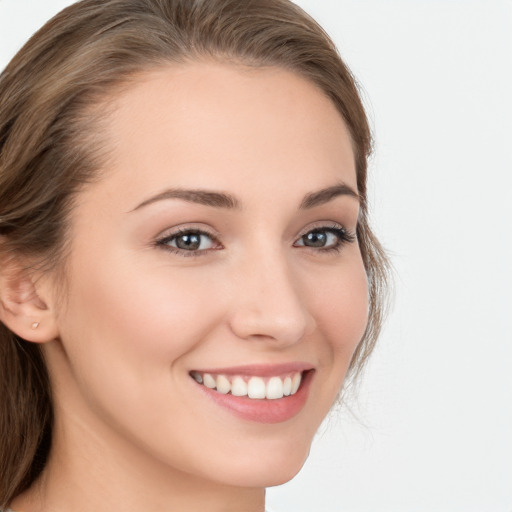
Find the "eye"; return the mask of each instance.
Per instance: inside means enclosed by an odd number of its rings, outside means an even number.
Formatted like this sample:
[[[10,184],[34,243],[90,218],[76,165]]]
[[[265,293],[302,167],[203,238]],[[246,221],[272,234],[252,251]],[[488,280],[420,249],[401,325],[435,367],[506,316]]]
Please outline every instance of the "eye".
[[[181,230],[157,241],[157,244],[167,249],[175,250],[175,252],[189,252],[191,254],[204,251],[215,248],[219,245],[212,235],[200,230]]]
[[[332,226],[330,227],[321,227],[313,229],[303,235],[295,242],[294,246],[318,249],[325,251],[332,250],[340,250],[344,244],[354,242],[356,237],[343,228],[336,226]]]

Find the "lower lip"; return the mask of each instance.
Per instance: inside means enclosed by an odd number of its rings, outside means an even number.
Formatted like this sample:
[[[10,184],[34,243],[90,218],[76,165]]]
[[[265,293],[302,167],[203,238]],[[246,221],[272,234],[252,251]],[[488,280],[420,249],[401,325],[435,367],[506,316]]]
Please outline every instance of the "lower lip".
[[[230,394],[223,394],[198,383],[195,383],[207,397],[218,405],[227,409],[237,416],[245,420],[261,423],[278,423],[286,421],[292,418],[298,414],[304,406],[307,400],[310,386],[313,376],[314,371],[306,371],[303,375],[300,387],[295,394],[279,399],[251,399],[246,396],[240,397],[234,396]]]

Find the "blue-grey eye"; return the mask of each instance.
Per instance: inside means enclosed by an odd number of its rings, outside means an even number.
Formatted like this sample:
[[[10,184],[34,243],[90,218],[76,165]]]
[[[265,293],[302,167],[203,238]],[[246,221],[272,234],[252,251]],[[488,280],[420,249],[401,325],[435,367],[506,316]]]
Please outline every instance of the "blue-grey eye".
[[[317,248],[322,248],[335,246],[340,243],[340,236],[336,233],[326,230],[312,230],[304,235],[297,241],[295,245],[299,246],[303,246]]]
[[[188,231],[190,232],[185,232],[174,235],[164,240],[165,245],[187,251],[198,251],[210,249],[214,246],[214,242],[210,236],[205,233],[203,233],[196,231]]]

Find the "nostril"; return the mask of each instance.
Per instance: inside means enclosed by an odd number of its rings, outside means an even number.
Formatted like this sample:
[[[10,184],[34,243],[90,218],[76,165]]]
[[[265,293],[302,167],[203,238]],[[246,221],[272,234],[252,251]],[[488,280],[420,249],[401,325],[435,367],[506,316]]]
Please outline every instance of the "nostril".
[[[302,309],[291,313],[271,311],[248,311],[240,308],[231,316],[230,323],[231,329],[236,336],[242,339],[263,342],[272,342],[273,344],[288,345],[297,343],[314,330],[314,318]]]

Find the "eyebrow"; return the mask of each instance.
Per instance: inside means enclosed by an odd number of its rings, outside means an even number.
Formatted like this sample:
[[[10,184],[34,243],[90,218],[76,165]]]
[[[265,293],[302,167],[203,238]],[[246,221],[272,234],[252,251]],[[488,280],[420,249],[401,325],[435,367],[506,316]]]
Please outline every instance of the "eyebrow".
[[[185,201],[213,207],[231,209],[240,209],[240,203],[236,198],[226,193],[195,189],[169,189],[140,203],[132,212],[155,202],[168,199],[180,199]]]
[[[131,211],[135,211],[153,203],[163,200],[174,199],[178,199],[194,203],[218,208],[233,209],[241,209],[241,204],[239,200],[230,194],[199,189],[168,189],[146,200],[141,203]],[[340,196],[348,196],[360,200],[359,194],[352,188],[344,183],[342,183],[325,188],[318,191],[309,193],[305,196],[300,204],[299,209],[303,210],[313,208],[326,203]]]
[[[360,202],[360,196],[353,188],[343,183],[335,185],[318,191],[310,193],[305,196],[300,205],[300,209],[310,209],[326,203],[340,196],[348,196],[356,199]]]

